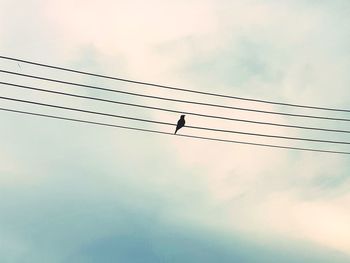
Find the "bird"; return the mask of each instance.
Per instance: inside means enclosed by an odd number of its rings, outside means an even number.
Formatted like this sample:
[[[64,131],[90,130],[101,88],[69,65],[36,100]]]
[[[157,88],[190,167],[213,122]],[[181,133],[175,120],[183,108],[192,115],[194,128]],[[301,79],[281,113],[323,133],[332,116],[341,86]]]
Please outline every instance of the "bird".
[[[176,132],[180,129],[185,126],[185,115],[181,115],[181,116],[177,123],[176,129],[174,134],[176,134]]]

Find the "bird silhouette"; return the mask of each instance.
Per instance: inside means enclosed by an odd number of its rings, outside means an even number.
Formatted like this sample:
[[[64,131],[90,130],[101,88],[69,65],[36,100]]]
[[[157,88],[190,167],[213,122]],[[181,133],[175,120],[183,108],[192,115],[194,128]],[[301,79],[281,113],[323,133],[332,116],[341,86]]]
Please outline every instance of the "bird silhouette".
[[[176,134],[176,132],[180,129],[185,126],[185,115],[181,115],[181,116],[177,123],[176,129],[174,134]]]

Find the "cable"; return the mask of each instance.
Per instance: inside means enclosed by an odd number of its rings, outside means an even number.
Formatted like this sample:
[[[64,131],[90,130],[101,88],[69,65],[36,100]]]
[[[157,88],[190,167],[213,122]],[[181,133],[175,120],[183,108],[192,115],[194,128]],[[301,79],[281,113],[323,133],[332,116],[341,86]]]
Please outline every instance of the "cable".
[[[44,117],[63,120],[84,123],[97,125],[125,129],[145,132],[152,133],[168,135],[174,135],[171,133],[154,130],[124,126],[104,123],[98,122],[88,121],[79,119],[69,118],[58,116],[43,114],[35,113],[26,111],[22,111],[5,108],[0,108],[0,110],[17,113],[35,116]],[[257,146],[275,148],[295,150],[314,152],[325,153],[340,154],[349,155],[350,152],[336,151],[324,150],[308,148],[304,148],[284,146],[267,144],[254,143],[242,141],[226,140],[222,139],[205,137],[189,135],[183,135],[179,134],[175,136],[198,139],[213,141],[217,141],[221,142],[241,144]]]
[[[350,121],[350,119],[344,118],[337,118],[321,116],[310,115],[298,114],[285,113],[273,111],[269,111],[253,109],[223,105],[216,104],[204,103],[196,101],[182,100],[148,95],[137,93],[128,92],[114,89],[104,88],[96,86],[88,85],[72,82],[64,81],[56,79],[48,78],[32,75],[25,74],[11,71],[0,70],[1,73],[16,75],[26,77],[37,79],[64,84],[77,86],[82,87],[93,89],[125,94],[134,96],[143,97],[161,100],[177,102],[191,104],[229,109],[254,112],[268,114],[280,115],[294,117],[310,118],[317,119],[337,121]]]
[[[68,107],[62,106],[31,101],[0,96],[0,99],[8,100],[13,101],[37,105],[48,107],[61,109],[80,112],[98,115],[125,119],[144,122],[165,125],[170,126],[174,126],[174,123],[163,122],[138,118],[124,116],[106,113],[75,108]],[[282,139],[293,140],[298,140],[303,141],[323,143],[342,144],[349,145],[350,142],[340,141],[324,140],[307,138],[293,137],[264,134],[254,133],[238,131],[218,129],[211,128],[205,127],[190,126],[186,126],[187,128],[204,130],[220,132],[231,133],[253,136],[265,137]]]
[[[49,93],[80,98],[83,99],[89,99],[97,101],[123,105],[149,109],[162,111],[181,114],[185,114],[202,117],[219,119],[233,121],[243,122],[256,124],[267,125],[283,127],[292,128],[304,129],[322,131],[332,132],[345,133],[350,133],[350,131],[346,130],[327,129],[311,127],[282,124],[273,123],[269,122],[265,122],[253,121],[244,119],[228,118],[219,116],[211,115],[200,114],[192,112],[185,112],[162,108],[143,105],[123,102],[118,101],[92,97],[68,93],[49,90],[43,89],[22,85],[5,82],[0,82],[0,84],[7,85],[20,88],[32,90]]]
[[[350,112],[348,109],[344,109],[324,107],[305,105],[279,102],[266,100],[247,98],[216,93],[205,92],[197,90],[193,90],[176,87],[147,82],[138,81],[124,78],[115,77],[99,74],[82,71],[61,67],[30,61],[6,56],[0,56],[0,59],[5,59],[29,64],[48,68],[70,72],[80,74],[97,77],[119,81],[125,82],[142,85],[150,86],[159,88],[179,91],[199,94],[218,97],[225,98],[255,102],[286,106],[304,108],[321,110],[341,112]]]

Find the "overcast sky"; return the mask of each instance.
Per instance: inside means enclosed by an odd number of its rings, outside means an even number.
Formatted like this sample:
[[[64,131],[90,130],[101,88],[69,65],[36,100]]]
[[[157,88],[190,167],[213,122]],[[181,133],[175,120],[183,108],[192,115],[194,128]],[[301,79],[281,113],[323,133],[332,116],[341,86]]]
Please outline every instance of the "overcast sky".
[[[349,156],[285,150],[197,140],[182,137],[152,134],[35,117],[0,111],[0,261],[5,263],[74,262],[295,262],[349,262],[350,258],[350,161]],[[140,1],[0,0],[0,55],[13,57],[103,74],[210,92],[291,103],[350,109],[350,4],[349,0],[319,1],[236,0]],[[349,123],[297,118],[166,102],[46,82],[0,73],[1,81],[9,82],[97,97],[186,111],[294,125],[350,130]],[[170,91],[57,71],[0,59],[0,68],[20,73],[31,74],[146,94],[265,110],[348,118],[347,114],[277,106]],[[156,111],[66,97],[1,85],[1,95],[47,103],[168,122],[176,124],[179,114]],[[190,125],[279,135],[350,141],[350,135],[208,119],[187,115],[186,122]],[[0,99],[1,107],[173,132],[176,127],[151,124],[35,106]],[[350,151],[349,146],[303,142],[192,130],[185,127],[178,133],[225,138],[234,140],[344,151]]]

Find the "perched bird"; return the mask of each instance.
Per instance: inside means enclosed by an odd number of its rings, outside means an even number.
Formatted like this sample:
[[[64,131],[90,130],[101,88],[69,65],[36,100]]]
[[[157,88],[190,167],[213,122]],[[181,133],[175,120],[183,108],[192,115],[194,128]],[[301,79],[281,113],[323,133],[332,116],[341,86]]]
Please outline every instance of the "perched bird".
[[[177,123],[176,129],[174,134],[176,134],[177,131],[181,128],[185,126],[185,115],[181,115],[181,116]]]

